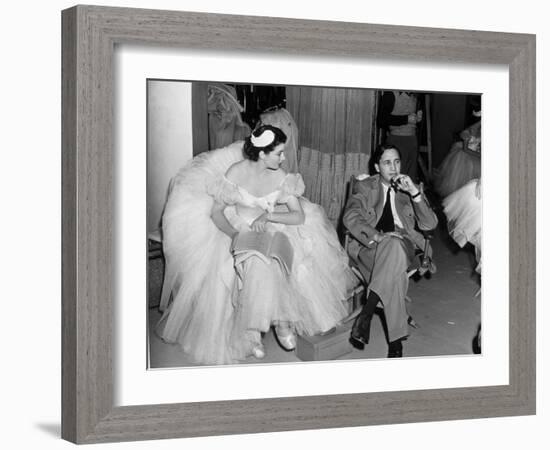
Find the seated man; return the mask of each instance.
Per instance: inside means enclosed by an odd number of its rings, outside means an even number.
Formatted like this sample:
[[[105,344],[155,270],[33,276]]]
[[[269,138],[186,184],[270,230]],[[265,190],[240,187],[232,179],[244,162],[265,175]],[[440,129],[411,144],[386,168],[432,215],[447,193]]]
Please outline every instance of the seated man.
[[[405,306],[405,298],[408,286],[407,270],[414,258],[416,248],[423,248],[424,237],[415,228],[415,221],[420,229],[427,230],[435,228],[437,224],[437,218],[419,189],[407,175],[400,174],[400,151],[392,144],[383,144],[376,149],[372,157],[377,174],[356,183],[356,190],[347,202],[342,222],[355,239],[350,244],[349,249],[350,257],[356,261],[364,278],[368,283],[368,293],[366,301],[352,328],[351,341],[362,347],[369,342],[370,324],[377,302],[382,301],[388,327],[389,346],[388,357],[402,357],[402,341],[408,334],[408,316]]]

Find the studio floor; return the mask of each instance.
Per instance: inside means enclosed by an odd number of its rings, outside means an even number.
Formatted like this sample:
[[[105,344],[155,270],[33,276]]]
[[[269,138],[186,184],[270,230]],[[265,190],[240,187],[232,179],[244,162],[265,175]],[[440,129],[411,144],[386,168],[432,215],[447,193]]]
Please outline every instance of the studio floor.
[[[432,242],[437,272],[429,278],[411,278],[408,292],[411,302],[407,302],[407,309],[418,325],[417,329],[410,326],[410,335],[403,345],[403,357],[429,357],[451,355],[474,355],[476,350],[476,338],[481,321],[480,316],[481,296],[476,296],[480,286],[480,278],[474,270],[476,264],[473,248],[467,246],[462,250],[449,238],[443,221],[436,232]],[[154,327],[161,316],[157,308],[149,308],[150,368],[183,367],[193,365],[177,345],[165,344],[154,332]],[[349,345],[348,352],[336,359],[352,359],[385,358],[387,354],[387,344],[380,315],[376,314],[372,322],[370,343],[363,350],[359,350]],[[301,362],[295,351],[288,352],[279,347],[272,330],[264,335],[264,343],[267,355],[262,361],[251,357],[240,364]]]

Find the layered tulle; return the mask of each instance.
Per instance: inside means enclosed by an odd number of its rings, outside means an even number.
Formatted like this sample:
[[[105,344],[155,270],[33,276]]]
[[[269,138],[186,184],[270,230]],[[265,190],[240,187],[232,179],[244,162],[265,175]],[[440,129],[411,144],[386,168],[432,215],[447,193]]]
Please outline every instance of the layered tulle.
[[[250,258],[245,268],[246,280],[242,286],[238,285],[233,258],[229,251],[230,239],[215,226],[210,217],[213,198],[208,192],[213,182],[223,176],[230,165],[242,159],[242,141],[228,147],[199,155],[179,172],[173,181],[163,217],[163,240],[166,268],[161,304],[164,313],[157,328],[158,334],[167,342],[178,343],[195,362],[206,364],[221,364],[235,362],[248,356],[257,336],[250,337],[250,330],[266,331],[273,323],[288,322],[297,333],[312,334],[331,328],[346,315],[345,299],[356,281],[348,266],[347,256],[339,244],[335,231],[319,206],[300,198],[305,215],[305,223],[299,226],[269,225],[274,229],[284,232],[289,238],[294,250],[294,263],[289,277],[284,276],[277,264],[266,264],[258,258]],[[248,223],[240,218],[233,206],[226,209],[228,218],[236,229],[247,229]]]
[[[232,362],[231,355],[228,351],[233,316],[232,295],[234,291],[235,278],[231,254],[219,248],[229,248],[230,239],[216,227],[210,218],[214,198],[207,194],[206,185],[213,178],[222,176],[230,165],[242,158],[242,141],[225,148],[204,153],[196,157],[180,171],[172,181],[162,220],[163,248],[165,259],[165,275],[160,306],[164,312],[156,332],[167,342],[178,343],[195,362],[218,364]]]
[[[478,265],[476,269],[479,272],[481,268],[481,238],[482,206],[479,181],[474,179],[469,182],[461,188],[457,190],[443,200],[444,211],[446,215],[448,224],[448,229],[451,236],[459,246],[463,247],[468,242],[472,244],[475,248]]]
[[[454,144],[449,153],[437,169],[434,179],[434,187],[437,193],[442,197],[446,197],[473,179],[481,177],[481,154],[468,149],[464,149],[462,141]]]

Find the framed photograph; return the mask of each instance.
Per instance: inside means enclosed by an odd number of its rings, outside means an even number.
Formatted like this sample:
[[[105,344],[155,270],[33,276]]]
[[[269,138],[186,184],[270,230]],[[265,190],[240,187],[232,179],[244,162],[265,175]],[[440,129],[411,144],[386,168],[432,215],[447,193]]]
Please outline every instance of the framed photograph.
[[[79,6],[63,11],[63,396],[62,437],[80,443],[201,436],[529,414],[535,413],[535,139],[535,37],[528,35],[116,8]],[[339,300],[347,309],[308,331],[291,326],[296,341],[286,345],[282,331],[268,323],[258,335],[266,355],[245,353],[245,358],[193,361],[196,335],[182,333],[182,315],[174,314],[183,304],[174,286],[165,291],[170,229],[164,229],[170,203],[181,192],[177,177],[186,184],[193,177],[187,169],[240,141],[236,162],[242,159],[242,142],[262,141],[262,126],[292,125],[302,134],[295,159],[286,145],[287,173],[300,173],[305,186],[296,193],[312,201],[301,205],[307,218],[319,203],[323,212],[319,219],[334,226],[334,236],[347,250],[341,215],[349,201],[348,180],[366,175],[367,161],[380,143],[407,130],[385,127],[379,117],[393,95],[390,112],[414,98],[415,105],[401,113],[414,115],[420,165],[411,178],[447,199],[436,170],[452,155],[478,157],[476,182],[483,178],[483,232],[483,297],[476,296],[480,278],[473,275],[482,248],[471,240],[451,256],[465,258],[460,267],[447,264],[444,247],[433,255],[438,270],[429,281],[410,282],[412,329],[403,345],[404,358],[387,359],[388,305],[384,303],[385,331],[382,321],[373,321],[369,351],[357,349],[347,339],[365,300],[365,284],[360,281]],[[431,315],[422,286],[446,288],[442,280],[446,270],[450,280],[444,304],[456,297],[457,319]],[[482,155],[469,139],[457,134],[483,124]],[[453,120],[453,139],[443,143],[433,130],[442,116],[447,125]],[[508,160],[495,168],[490,162],[495,150],[507,148]],[[204,296],[215,288],[211,278],[204,278],[195,292]],[[339,341],[337,328],[349,314],[351,318]],[[432,242],[435,249],[447,234],[443,231]],[[207,318],[195,330],[205,336]],[[165,321],[172,320],[173,332],[164,332]],[[332,238],[313,234],[313,243]],[[372,176],[385,176],[378,163]],[[439,347],[428,340],[439,333]],[[224,125],[233,120],[230,137]],[[483,322],[483,345],[477,329]],[[440,219],[448,220],[442,203]],[[292,142],[293,132],[283,133]]]

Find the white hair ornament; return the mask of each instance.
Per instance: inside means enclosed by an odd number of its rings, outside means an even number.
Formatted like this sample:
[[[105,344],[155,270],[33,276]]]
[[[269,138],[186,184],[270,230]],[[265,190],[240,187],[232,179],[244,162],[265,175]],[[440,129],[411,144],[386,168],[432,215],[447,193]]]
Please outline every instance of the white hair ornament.
[[[275,138],[275,133],[271,130],[265,130],[261,135],[256,137],[252,133],[250,140],[254,147],[265,147],[269,145],[274,142]]]

